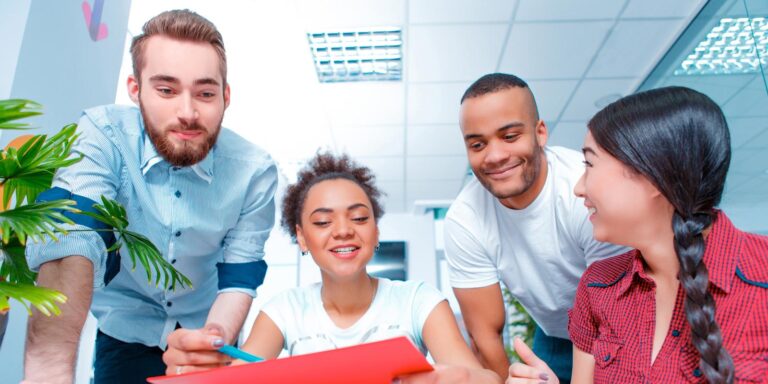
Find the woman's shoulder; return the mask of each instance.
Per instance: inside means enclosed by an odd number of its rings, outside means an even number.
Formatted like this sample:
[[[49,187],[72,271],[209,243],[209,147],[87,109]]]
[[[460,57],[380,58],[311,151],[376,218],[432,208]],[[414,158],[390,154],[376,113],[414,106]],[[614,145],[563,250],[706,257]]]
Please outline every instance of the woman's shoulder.
[[[743,232],[743,242],[736,271],[737,276],[748,284],[768,289],[768,236],[765,236],[752,233]]]
[[[632,263],[637,256],[637,250],[631,250],[625,253],[596,261],[587,268],[581,278],[587,287],[608,287],[613,285],[626,276],[632,267]]]

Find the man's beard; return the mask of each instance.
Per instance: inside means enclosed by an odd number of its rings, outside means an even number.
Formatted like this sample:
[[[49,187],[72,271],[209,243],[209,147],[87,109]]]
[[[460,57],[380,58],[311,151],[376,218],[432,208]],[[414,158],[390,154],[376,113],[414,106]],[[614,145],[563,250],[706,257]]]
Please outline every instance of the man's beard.
[[[522,176],[523,180],[523,184],[515,189],[503,191],[495,189],[490,181],[485,178],[478,177],[478,179],[482,185],[498,199],[505,199],[519,196],[527,192],[534,184],[541,171],[541,165],[544,160],[542,155],[543,150],[538,144],[536,139],[534,143],[532,155],[527,159]]]
[[[216,142],[219,133],[221,129],[221,119],[215,130],[210,131],[203,126],[195,122],[191,125],[175,124],[166,127],[162,130],[150,124],[144,113],[144,108],[140,108],[146,131],[156,150],[167,162],[174,166],[181,167],[189,166],[197,163],[203,160],[207,155]],[[179,144],[175,144],[169,139],[168,134],[171,130],[180,131],[201,131],[206,137],[201,143],[194,143],[190,141],[184,140]]]

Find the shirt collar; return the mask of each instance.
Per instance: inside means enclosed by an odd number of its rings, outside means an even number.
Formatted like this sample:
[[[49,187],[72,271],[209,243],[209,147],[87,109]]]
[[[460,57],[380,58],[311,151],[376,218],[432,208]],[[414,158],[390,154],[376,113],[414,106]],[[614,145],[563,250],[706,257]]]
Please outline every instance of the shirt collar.
[[[143,147],[140,161],[142,174],[146,175],[149,170],[154,166],[161,163],[167,163],[159,154],[151,140],[146,132],[143,136]],[[214,145],[203,160],[189,167],[193,170],[195,174],[209,184],[212,182],[213,176],[213,169],[216,145]]]
[[[709,234],[705,240],[705,251],[703,260],[708,269],[709,281],[723,291],[729,293],[734,278],[742,241],[740,233],[723,212],[718,209]],[[645,272],[643,260],[638,250],[633,250],[631,260],[625,276],[618,283],[617,297],[623,295],[633,284],[636,278],[647,281],[652,281]]]

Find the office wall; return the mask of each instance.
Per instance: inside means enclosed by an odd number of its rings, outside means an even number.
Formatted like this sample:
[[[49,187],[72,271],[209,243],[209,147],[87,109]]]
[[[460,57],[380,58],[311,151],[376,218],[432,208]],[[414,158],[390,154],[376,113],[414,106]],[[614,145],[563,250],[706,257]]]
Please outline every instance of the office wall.
[[[113,102],[125,43],[130,1],[103,2],[101,21],[106,27],[106,36],[96,40],[91,38],[83,9],[84,2],[79,0],[36,1],[26,0],[0,1],[0,34],[3,40],[3,52],[0,56],[0,98],[26,98],[42,103],[45,115],[27,120],[40,128],[26,133],[53,133],[66,124],[77,121],[81,110],[87,107]],[[27,313],[24,307],[13,302],[8,327],[0,352],[1,372],[0,383],[18,383],[22,377],[24,339],[26,331]],[[95,324],[91,317],[84,331],[80,354],[83,358],[78,366],[78,383],[87,383],[90,376],[90,360]],[[21,132],[0,132],[0,145],[4,146]],[[88,6],[95,10],[96,0],[87,0]]]

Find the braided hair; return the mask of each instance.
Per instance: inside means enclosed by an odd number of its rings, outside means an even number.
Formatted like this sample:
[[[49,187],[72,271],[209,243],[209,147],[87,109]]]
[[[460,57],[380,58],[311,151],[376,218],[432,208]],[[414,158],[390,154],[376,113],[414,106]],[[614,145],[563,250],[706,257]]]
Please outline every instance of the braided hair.
[[[708,270],[703,261],[705,246],[702,232],[713,223],[716,216],[714,208],[720,201],[731,156],[729,131],[723,113],[717,104],[704,94],[684,87],[667,87],[647,91],[628,96],[609,105],[595,115],[588,123],[589,129],[598,145],[627,166],[646,177],[666,198],[675,209],[671,225],[674,235],[674,246],[680,266],[679,280],[686,293],[685,312],[691,331],[691,339],[700,356],[700,368],[710,383],[732,383],[734,378],[734,366],[732,358],[724,347],[721,332],[715,318],[715,302],[708,288],[709,283]]]

